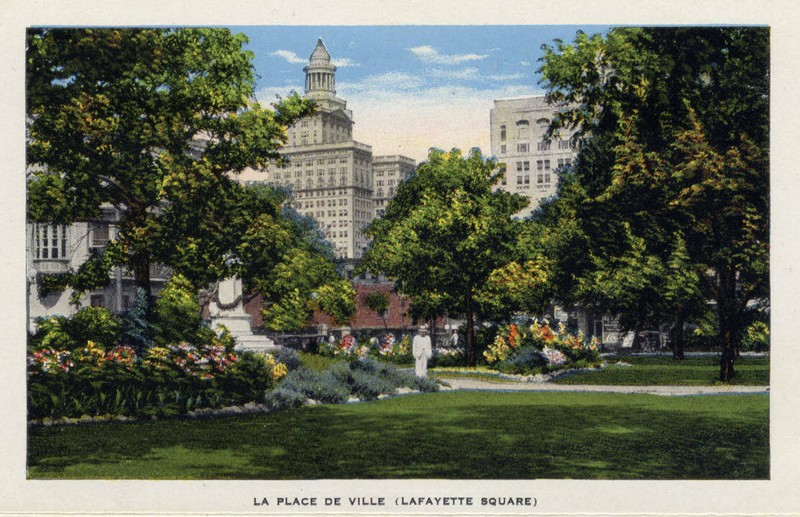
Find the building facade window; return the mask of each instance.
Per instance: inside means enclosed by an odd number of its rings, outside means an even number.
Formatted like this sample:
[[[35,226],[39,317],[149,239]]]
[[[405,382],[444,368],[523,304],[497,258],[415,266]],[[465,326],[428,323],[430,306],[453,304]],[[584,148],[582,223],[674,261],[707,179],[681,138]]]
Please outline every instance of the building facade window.
[[[507,146],[504,144],[500,146],[500,153],[502,154],[506,154],[507,152]]]
[[[540,151],[549,151],[550,149],[550,142],[548,141],[542,141],[537,143],[537,150]]]
[[[500,128],[500,137],[501,141],[505,141],[507,137],[506,125],[501,125]]]
[[[524,143],[522,144],[518,144],[517,147],[517,152],[520,153],[528,153],[529,151],[529,145],[528,143]]]
[[[520,139],[528,139],[530,136],[530,125],[528,120],[520,120],[516,122],[517,132],[517,137]]]
[[[94,222],[90,223],[91,245],[92,248],[104,248],[110,239],[110,226],[108,222]]]
[[[35,237],[34,235],[35,259],[50,260],[55,259],[62,260],[67,258],[66,254],[67,228],[65,225],[56,225],[37,223],[34,229]]]

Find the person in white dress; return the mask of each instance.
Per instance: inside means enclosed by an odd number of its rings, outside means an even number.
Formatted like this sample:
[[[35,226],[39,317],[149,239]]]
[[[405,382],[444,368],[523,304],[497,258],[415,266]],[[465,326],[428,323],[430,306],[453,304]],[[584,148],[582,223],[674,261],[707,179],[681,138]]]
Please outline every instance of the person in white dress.
[[[432,356],[432,346],[431,339],[428,335],[428,329],[427,325],[422,325],[419,329],[419,334],[413,338],[412,347],[412,353],[415,359],[415,366],[416,376],[420,378],[425,378],[427,375],[427,362]]]

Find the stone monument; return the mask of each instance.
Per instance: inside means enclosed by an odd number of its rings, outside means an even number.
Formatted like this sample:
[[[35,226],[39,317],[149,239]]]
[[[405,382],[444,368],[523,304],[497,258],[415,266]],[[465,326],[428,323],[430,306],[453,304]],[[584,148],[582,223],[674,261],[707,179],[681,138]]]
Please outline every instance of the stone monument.
[[[236,349],[258,352],[271,352],[281,348],[266,336],[254,334],[251,327],[251,317],[244,309],[243,303],[242,282],[240,278],[233,276],[220,281],[217,287],[216,296],[212,296],[209,306],[211,321],[211,327],[214,328],[218,325],[224,325],[230,332],[237,342]]]

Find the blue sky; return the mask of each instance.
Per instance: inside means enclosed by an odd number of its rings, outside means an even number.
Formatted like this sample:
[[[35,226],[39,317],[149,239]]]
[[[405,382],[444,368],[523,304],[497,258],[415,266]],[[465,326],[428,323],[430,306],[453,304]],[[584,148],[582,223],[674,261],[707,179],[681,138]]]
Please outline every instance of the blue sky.
[[[302,94],[304,75],[302,70],[315,46],[317,39],[321,36],[337,67],[337,95],[347,100],[355,120],[354,139],[373,146],[374,154],[404,154],[419,161],[425,158],[429,147],[470,149],[477,146],[489,155],[489,113],[494,99],[543,94],[536,72],[542,52],[541,46],[558,38],[571,41],[579,29],[589,33],[606,32],[607,26],[551,26],[231,26],[233,32],[244,32],[251,39],[248,48],[255,53],[258,99],[267,102],[294,89]]]

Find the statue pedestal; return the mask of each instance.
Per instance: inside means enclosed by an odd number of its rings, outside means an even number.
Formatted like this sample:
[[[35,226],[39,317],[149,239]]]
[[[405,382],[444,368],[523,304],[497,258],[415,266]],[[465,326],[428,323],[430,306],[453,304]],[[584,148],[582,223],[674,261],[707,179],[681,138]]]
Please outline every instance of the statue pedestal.
[[[217,300],[212,299],[209,308],[211,316],[211,328],[221,325],[225,326],[236,340],[236,350],[252,351],[262,353],[273,352],[281,348],[266,336],[254,334],[251,327],[251,317],[244,309],[242,301],[242,290],[241,279],[233,277],[224,280],[219,283]]]

